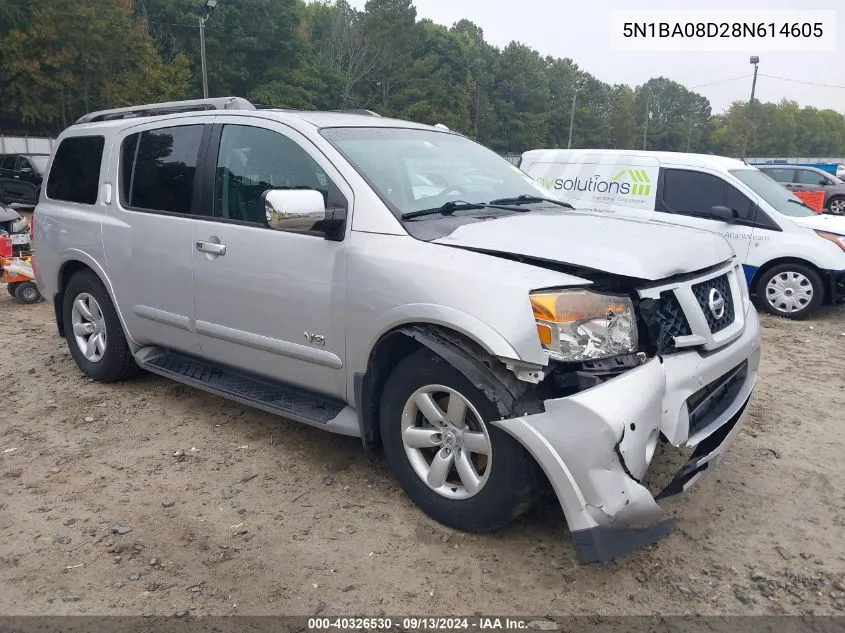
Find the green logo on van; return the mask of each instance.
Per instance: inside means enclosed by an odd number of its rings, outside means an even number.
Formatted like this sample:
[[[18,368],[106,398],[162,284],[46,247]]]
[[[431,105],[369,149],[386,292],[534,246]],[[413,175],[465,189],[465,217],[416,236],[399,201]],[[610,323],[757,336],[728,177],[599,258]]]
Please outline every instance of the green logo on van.
[[[624,179],[626,175],[631,179],[631,195],[646,198],[651,191],[651,179],[645,169],[624,169],[610,179],[614,182],[620,182]]]
[[[650,179],[646,171],[641,169],[624,169],[610,179],[614,182],[621,182],[627,174],[631,181],[631,191],[630,195],[635,196],[648,197],[650,193]]]

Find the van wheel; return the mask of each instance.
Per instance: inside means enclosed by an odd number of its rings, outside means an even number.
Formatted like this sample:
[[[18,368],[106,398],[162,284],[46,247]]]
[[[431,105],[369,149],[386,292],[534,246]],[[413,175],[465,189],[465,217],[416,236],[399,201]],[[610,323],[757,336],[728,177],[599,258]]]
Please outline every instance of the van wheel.
[[[831,199],[828,204],[828,212],[833,215],[845,215],[845,197],[839,196]]]
[[[797,320],[805,318],[820,306],[824,297],[824,290],[821,278],[814,270],[805,265],[789,263],[776,266],[762,274],[756,284],[756,303],[759,308],[775,315]]]
[[[104,285],[92,271],[82,271],[72,277],[64,293],[63,314],[69,350],[76,363],[86,376],[98,381],[109,382],[127,379],[139,373],[139,368],[135,362],[113,304]]]
[[[15,288],[14,295],[17,300],[25,304],[33,304],[41,301],[42,297],[35,283],[31,281],[23,281],[15,284]]]
[[[380,430],[386,457],[398,481],[408,495],[427,515],[445,525],[462,531],[479,532],[493,531],[517,518],[531,507],[540,478],[537,465],[524,448],[506,432],[488,423],[501,417],[492,401],[456,369],[425,348],[416,352],[400,363],[389,377],[384,389],[380,409]]]

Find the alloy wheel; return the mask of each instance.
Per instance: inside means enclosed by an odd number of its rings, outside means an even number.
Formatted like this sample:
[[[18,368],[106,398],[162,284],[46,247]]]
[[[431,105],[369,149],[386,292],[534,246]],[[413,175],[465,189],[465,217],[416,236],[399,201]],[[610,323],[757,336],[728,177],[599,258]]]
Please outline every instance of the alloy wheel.
[[[409,397],[402,412],[401,431],[405,452],[414,471],[427,486],[442,496],[453,499],[464,499],[474,496],[482,489],[488,480],[491,466],[491,443],[486,426],[475,407],[458,391],[442,385],[428,385],[419,389]]]
[[[101,361],[106,351],[107,339],[106,326],[101,307],[95,298],[87,293],[81,293],[76,298],[72,306],[71,315],[73,334],[78,347],[88,361],[95,363]]]

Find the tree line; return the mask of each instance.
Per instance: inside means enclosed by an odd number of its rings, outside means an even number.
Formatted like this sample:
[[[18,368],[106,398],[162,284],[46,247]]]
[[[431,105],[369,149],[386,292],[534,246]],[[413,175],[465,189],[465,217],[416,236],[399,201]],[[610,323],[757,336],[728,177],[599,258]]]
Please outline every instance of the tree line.
[[[440,123],[464,133],[500,152],[515,152],[544,147],[601,147],[704,152],[728,155],[845,155],[845,117],[837,111],[803,107],[792,101],[766,103],[737,101],[724,114],[713,114],[708,98],[661,76],[637,86],[605,84],[568,58],[553,58],[515,41],[501,49],[486,42],[482,29],[466,18],[449,27],[418,18],[412,0],[370,0],[360,12],[342,0],[307,3],[303,0],[221,0],[206,25],[208,76],[211,96],[238,95],[262,104],[305,109],[367,108],[386,115],[428,123]],[[6,0],[0,7],[0,128],[59,131],[88,110],[202,96],[198,22],[203,0]]]

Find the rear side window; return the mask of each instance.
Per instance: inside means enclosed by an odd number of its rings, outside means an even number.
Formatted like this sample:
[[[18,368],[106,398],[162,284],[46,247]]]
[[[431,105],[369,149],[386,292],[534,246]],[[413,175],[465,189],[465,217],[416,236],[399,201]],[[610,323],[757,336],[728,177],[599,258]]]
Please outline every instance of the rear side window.
[[[104,136],[80,136],[65,138],[59,146],[54,157],[47,185],[47,197],[54,200],[91,205],[95,204],[98,196],[99,181],[104,145]]]
[[[16,158],[15,156],[8,156],[6,157],[0,157],[0,168],[4,169],[13,170],[15,166],[15,162]]]
[[[748,197],[724,180],[712,175],[694,171],[667,169],[664,174],[662,202],[665,211],[679,214],[704,217],[709,217],[713,206],[726,206],[739,212],[741,218],[750,218],[754,205]]]
[[[791,183],[793,180],[794,170],[790,169],[765,169],[764,172],[778,182],[783,183]]]
[[[137,209],[182,214],[191,214],[196,172],[204,125],[187,125],[146,131],[129,136],[124,140],[121,150],[121,199],[126,206]]]

